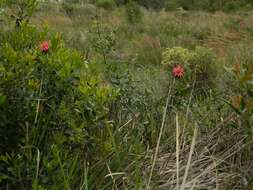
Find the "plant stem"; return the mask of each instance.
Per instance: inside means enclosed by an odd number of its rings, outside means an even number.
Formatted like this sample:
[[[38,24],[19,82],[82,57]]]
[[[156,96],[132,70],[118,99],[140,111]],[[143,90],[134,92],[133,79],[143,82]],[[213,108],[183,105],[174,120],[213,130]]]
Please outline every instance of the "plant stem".
[[[170,84],[170,88],[167,96],[166,104],[164,108],[163,117],[161,126],[158,139],[157,142],[157,143],[154,156],[153,159],[152,165],[149,178],[147,186],[147,189],[151,188],[150,187],[150,185],[153,173],[154,168],[158,153],[160,144],[161,138],[163,131],[166,117],[168,106],[170,100],[172,87],[173,87],[175,82],[175,78],[174,77],[172,84],[171,86]]]

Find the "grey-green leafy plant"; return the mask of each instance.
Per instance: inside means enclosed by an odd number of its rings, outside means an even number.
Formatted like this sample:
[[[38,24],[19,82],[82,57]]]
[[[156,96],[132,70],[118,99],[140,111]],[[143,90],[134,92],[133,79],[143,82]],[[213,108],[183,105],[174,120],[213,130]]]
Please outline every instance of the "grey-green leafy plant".
[[[104,63],[107,64],[107,58],[109,54],[113,51],[116,43],[116,37],[115,32],[116,32],[113,28],[113,30],[108,27],[100,21],[100,17],[97,15],[94,20],[89,31],[88,39],[90,43],[92,48],[98,53],[102,56]]]

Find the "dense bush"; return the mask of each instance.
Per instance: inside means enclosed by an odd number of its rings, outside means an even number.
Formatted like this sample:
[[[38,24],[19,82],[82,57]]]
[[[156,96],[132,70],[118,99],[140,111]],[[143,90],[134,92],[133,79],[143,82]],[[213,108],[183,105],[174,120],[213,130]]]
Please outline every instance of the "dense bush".
[[[71,17],[72,16],[73,16],[75,10],[74,9],[74,5],[69,3],[64,3],[66,2],[62,3],[62,8],[67,16]]]
[[[241,124],[242,125],[238,127],[244,126],[244,130],[248,135],[252,135],[253,133],[252,125],[253,119],[252,121],[253,105],[253,88],[252,81],[253,69],[251,65],[240,64],[238,61],[234,66],[233,71],[233,75],[238,83],[238,89],[239,89],[231,98],[231,104],[230,104],[237,114],[240,116]]]
[[[144,7],[148,9],[157,9],[176,10],[181,7],[182,8],[186,10],[198,10],[215,11],[219,10],[226,11],[233,11],[241,9],[252,9],[253,4],[251,0],[216,0],[218,1],[210,0],[157,0],[105,0],[63,0],[64,3],[71,3],[75,4],[80,3],[84,4],[88,2],[89,3],[93,3],[98,4],[98,6],[105,8],[111,8],[115,5],[125,5],[130,2],[133,1]]]
[[[126,6],[126,12],[127,18],[130,23],[137,23],[141,21],[143,16],[141,10],[139,6],[136,2],[132,1],[129,1]]]
[[[214,11],[218,10],[229,11],[234,11],[243,8],[252,8],[252,2],[248,0],[229,0],[225,1],[221,0],[217,1],[209,0],[172,0],[168,1],[164,0],[135,0],[138,4],[149,9],[161,9],[165,8],[167,10],[176,10],[181,7],[186,10],[201,10]],[[117,0],[116,3],[119,5],[126,4],[130,1],[124,0]]]
[[[99,151],[98,147],[103,146],[102,140],[107,134],[101,132],[105,130],[105,122],[108,115],[109,102],[113,100],[114,94],[110,86],[104,84],[100,74],[96,72],[91,64],[87,64],[82,56],[74,50],[65,48],[60,35],[48,32],[47,30],[39,31],[35,28],[26,24],[23,24],[16,28],[11,28],[6,32],[1,34],[0,57],[0,71],[1,83],[0,81],[1,122],[0,127],[2,140],[0,144],[1,154],[5,155],[2,161],[7,162],[8,171],[1,165],[0,170],[5,176],[4,180],[1,182],[1,186],[7,182],[15,186],[32,184],[33,178],[25,179],[27,166],[17,165],[13,165],[13,158],[9,158],[8,154],[13,154],[20,157],[21,162],[16,164],[23,164],[29,161],[25,149],[31,154],[35,154],[33,146],[44,154],[43,161],[50,162],[53,151],[52,147],[55,143],[59,152],[64,150],[67,157],[75,154],[75,150],[84,150],[83,154],[84,158],[95,159],[94,155],[89,158],[89,154],[94,151]],[[41,163],[41,173],[50,172],[45,164]],[[46,182],[41,179],[36,182],[48,184],[55,182],[48,178]],[[31,163],[30,173],[34,175],[35,171]],[[18,167],[20,171],[15,171],[13,167]],[[36,160],[29,160],[32,162]]]
[[[116,5],[114,0],[96,0],[96,5],[99,7],[106,9],[111,9],[115,7],[115,5]]]
[[[180,66],[184,68],[185,72],[185,74],[183,78],[184,83],[185,84],[181,88],[186,88],[191,87],[195,83],[196,86],[198,90],[205,89],[211,87],[212,83],[213,80],[214,82],[215,76],[215,57],[213,53],[208,49],[201,47],[196,47],[193,51],[179,47],[176,47],[172,48],[168,48],[168,49],[164,51],[162,64],[167,68],[171,70],[177,66]],[[180,83],[181,86],[183,83]]]
[[[180,3],[177,1],[168,1],[165,5],[165,10],[168,11],[172,11],[176,10],[180,7]]]
[[[139,4],[147,8],[158,9],[164,8],[167,1],[168,0],[136,0]]]

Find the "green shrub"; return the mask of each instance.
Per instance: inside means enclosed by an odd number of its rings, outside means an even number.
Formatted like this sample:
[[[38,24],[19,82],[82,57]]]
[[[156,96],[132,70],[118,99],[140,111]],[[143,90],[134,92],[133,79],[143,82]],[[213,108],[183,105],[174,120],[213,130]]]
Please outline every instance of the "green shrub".
[[[35,0],[22,0],[18,1],[12,0],[6,0],[8,1],[2,0],[4,1],[0,1],[0,5],[4,13],[5,18],[6,20],[6,17],[12,21],[15,21],[15,25],[18,27],[22,22],[28,22],[34,10],[36,9],[37,5],[38,2]],[[1,10],[0,12],[0,17],[1,15]],[[5,19],[1,20],[2,21]],[[10,8],[11,6],[11,10]]]
[[[194,5],[193,0],[179,0],[181,6],[184,10],[188,10],[193,9]]]
[[[108,9],[113,9],[116,5],[115,1],[113,0],[97,0],[96,3],[97,6],[101,8]]]
[[[1,108],[0,113],[0,128],[2,140],[0,144],[1,156],[5,155],[4,160],[8,159],[8,164],[3,164],[0,160],[0,173],[5,175],[6,179],[1,183],[8,183],[14,186],[20,184],[31,184],[33,178],[26,173],[28,169],[31,173],[35,173],[36,160],[36,156],[30,157],[29,167],[25,164],[29,162],[27,155],[27,151],[34,155],[36,149],[43,153],[43,160],[46,162],[52,162],[52,145],[57,144],[59,155],[67,153],[66,157],[71,157],[75,154],[83,150],[83,157],[93,160],[96,156],[91,154],[100,152],[101,156],[106,149],[96,148],[105,146],[108,142],[100,140],[107,137],[108,133],[104,126],[107,120],[110,102],[114,99],[115,94],[109,85],[105,85],[101,73],[95,70],[94,64],[88,64],[82,56],[76,50],[65,48],[60,35],[48,31],[47,29],[40,31],[33,27],[26,24],[22,24],[18,27],[12,28],[0,35],[0,48],[1,52],[0,57],[0,104]],[[43,181],[43,174],[38,181],[48,187],[53,182],[53,176],[49,176],[47,180]],[[41,162],[40,169],[41,174],[50,172],[45,165]],[[19,162],[14,166],[14,158],[7,157],[11,153],[19,158]],[[49,42],[49,48],[45,42],[42,50],[41,43],[44,41]],[[13,169],[5,170],[5,166]],[[19,167],[17,171],[13,168]],[[54,175],[61,175],[59,172]],[[57,167],[60,165],[57,161]]]
[[[93,22],[88,34],[88,41],[92,49],[101,56],[105,64],[107,63],[107,58],[110,53],[114,50],[114,47],[116,43],[116,39],[115,30],[113,30],[106,25],[100,22],[96,19]]]
[[[137,2],[141,5],[147,8],[155,9],[159,9],[164,8],[166,3],[167,3],[167,0],[136,0],[136,2]]]
[[[234,1],[228,1],[230,2],[226,2],[225,7],[224,5],[223,10],[227,12],[231,12],[235,11],[238,7],[240,7],[238,2]]]
[[[217,73],[215,65],[216,59],[216,57],[213,52],[206,48],[200,47],[196,47],[196,48],[193,54],[193,59],[191,60],[191,64],[196,70],[196,79],[198,87],[200,87],[203,85],[204,87],[210,85],[210,87],[215,83],[216,75]]]
[[[127,18],[130,23],[137,23],[141,21],[143,16],[140,8],[138,4],[135,2],[131,0],[131,1],[128,2],[126,6],[126,10]]]
[[[62,4],[62,8],[67,16],[72,17],[74,14],[74,5],[72,4],[63,2]]]
[[[238,89],[234,90],[233,95],[231,95],[231,99],[229,104],[233,109],[239,117],[241,123],[240,125],[236,124],[237,128],[243,126],[243,130],[252,141],[251,137],[253,133],[252,122],[253,124],[253,119],[252,115],[253,111],[253,89],[252,80],[253,72],[253,68],[251,64],[244,64],[240,62],[237,59],[237,63],[234,64],[232,71],[233,80],[237,82],[237,88]]]
[[[129,0],[115,0],[115,1],[118,6],[121,5],[125,5],[128,1]]]
[[[174,0],[175,1],[169,1],[166,3],[165,10],[168,11],[174,11],[176,10],[180,7],[180,3],[179,2]]]
[[[192,55],[190,51],[186,49],[179,47],[173,47],[175,48],[170,48],[165,51],[164,50],[163,57],[163,65],[173,66],[178,64],[182,64],[183,66],[187,66],[189,63],[190,58],[191,60]]]
[[[163,56],[162,63],[165,67],[169,69],[169,72],[171,72],[173,68],[179,65],[183,67],[185,71],[185,73],[180,84],[182,88],[187,89],[187,86],[190,87],[195,83],[195,87],[199,90],[204,89],[211,87],[214,81],[216,72],[215,69],[215,59],[216,61],[214,54],[208,49],[201,47],[197,47],[192,51],[185,49],[181,47],[176,47],[172,48],[169,48],[164,51]]]

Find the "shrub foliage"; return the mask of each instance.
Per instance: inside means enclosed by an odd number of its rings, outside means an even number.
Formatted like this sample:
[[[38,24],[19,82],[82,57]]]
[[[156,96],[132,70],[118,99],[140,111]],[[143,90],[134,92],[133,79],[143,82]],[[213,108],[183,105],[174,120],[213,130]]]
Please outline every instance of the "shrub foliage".
[[[103,75],[95,69],[94,63],[88,63],[80,53],[72,49],[66,48],[63,42],[60,34],[52,32],[46,28],[39,30],[33,26],[22,22],[16,27],[9,26],[8,31],[2,31],[0,37],[0,107],[0,131],[1,135],[0,149],[1,153],[0,162],[0,172],[2,177],[0,178],[1,188],[8,183],[12,188],[27,189],[40,184],[44,187],[49,187],[53,184],[57,184],[57,188],[66,188],[66,182],[54,181],[60,179],[63,174],[59,167],[66,167],[60,165],[61,161],[70,159],[70,163],[80,156],[91,161],[97,159],[92,153],[101,151],[97,156],[102,155],[106,149],[101,147],[108,147],[108,142],[105,142],[101,139],[107,139],[109,134],[106,127],[110,104],[113,100],[116,94],[109,84],[104,84]],[[34,155],[43,153],[40,162]],[[39,164],[39,168],[35,168],[35,163]],[[77,173],[69,174],[73,176],[79,174],[76,170]],[[56,174],[48,176],[47,173]],[[38,174],[43,177],[38,179]],[[41,48],[41,42],[45,44]],[[76,184],[71,184],[73,188]],[[34,177],[36,172],[37,177]]]

